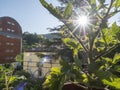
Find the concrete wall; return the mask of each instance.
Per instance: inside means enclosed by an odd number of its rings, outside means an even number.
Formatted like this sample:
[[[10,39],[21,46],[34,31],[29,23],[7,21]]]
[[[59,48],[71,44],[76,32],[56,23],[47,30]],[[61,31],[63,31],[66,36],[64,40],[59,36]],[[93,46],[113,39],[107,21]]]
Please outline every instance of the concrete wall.
[[[49,74],[49,72],[52,66],[53,67],[60,67],[59,60],[56,60],[52,58],[48,58],[48,56],[54,55],[57,53],[47,52],[38,52],[45,55],[45,57],[38,57],[36,54],[36,52],[24,52],[24,56],[23,69],[31,73],[33,76],[38,77],[40,76],[39,70],[40,72],[41,70],[41,76],[42,76],[46,75],[48,72]]]

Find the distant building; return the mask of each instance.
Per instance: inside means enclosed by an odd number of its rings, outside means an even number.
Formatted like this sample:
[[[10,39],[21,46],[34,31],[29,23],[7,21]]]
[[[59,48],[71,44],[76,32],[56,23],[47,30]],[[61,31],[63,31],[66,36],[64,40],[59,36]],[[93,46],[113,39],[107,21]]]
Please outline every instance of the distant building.
[[[29,50],[25,51],[24,54],[23,69],[27,71],[33,75],[34,77],[38,77],[41,76],[39,77],[49,74],[50,69],[53,67],[60,67],[59,61],[59,57],[57,55],[58,53],[55,47],[54,50],[52,47],[51,49],[49,48],[43,49],[43,47],[38,47],[40,48],[36,48]]]
[[[20,26],[17,21],[10,17],[0,17],[0,64],[9,63],[14,61],[17,54],[19,54],[21,51],[21,47],[22,43],[21,45],[22,41],[21,43],[22,39],[22,30]]]

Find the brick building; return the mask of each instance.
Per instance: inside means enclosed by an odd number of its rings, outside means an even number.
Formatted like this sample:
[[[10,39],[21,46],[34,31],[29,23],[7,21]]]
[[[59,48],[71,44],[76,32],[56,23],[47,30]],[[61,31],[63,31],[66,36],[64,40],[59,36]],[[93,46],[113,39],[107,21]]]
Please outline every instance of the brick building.
[[[21,43],[22,39],[22,30],[20,26],[17,21],[10,17],[0,17],[0,64],[13,62],[15,59],[16,55],[20,53],[21,51],[21,47],[22,43],[21,45],[22,41]]]

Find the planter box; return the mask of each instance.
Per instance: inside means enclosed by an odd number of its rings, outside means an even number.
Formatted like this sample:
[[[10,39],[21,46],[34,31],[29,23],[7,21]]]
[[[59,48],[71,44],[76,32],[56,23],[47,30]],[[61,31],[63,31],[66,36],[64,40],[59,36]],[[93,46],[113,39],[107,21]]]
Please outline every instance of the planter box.
[[[78,83],[73,83],[69,82],[71,83],[65,83],[62,89],[63,90],[106,90],[102,88],[101,89],[95,88],[91,88],[85,87],[85,86]]]

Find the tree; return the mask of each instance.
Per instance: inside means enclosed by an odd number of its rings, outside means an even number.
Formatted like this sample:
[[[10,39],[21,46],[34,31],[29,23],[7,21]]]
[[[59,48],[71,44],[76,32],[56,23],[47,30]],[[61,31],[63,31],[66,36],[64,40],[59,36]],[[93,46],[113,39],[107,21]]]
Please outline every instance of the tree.
[[[113,57],[108,57],[107,54],[109,54],[120,45],[120,29],[117,25],[116,23],[113,23],[111,27],[107,27],[109,26],[108,19],[110,18],[119,12],[120,12],[119,8],[120,6],[120,0],[110,0],[109,4],[106,1],[108,0],[77,0],[66,2],[67,7],[61,12],[59,8],[54,8],[52,4],[48,4],[45,0],[40,0],[41,4],[54,16],[64,23],[64,27],[61,27],[61,31],[63,35],[67,32],[69,36],[68,38],[64,37],[63,41],[67,47],[68,46],[72,51],[73,49],[73,54],[74,62],[72,63],[61,61],[62,69],[61,67],[62,73],[68,77],[64,78],[61,78],[61,82],[60,85],[63,85],[66,80],[68,81],[69,80],[76,81],[83,84],[84,86],[88,87],[88,89],[96,88],[100,88],[104,87],[105,88],[120,89],[120,78],[113,71],[120,72],[120,66],[116,64],[120,61],[120,54],[116,53]],[[79,52],[81,52],[83,58],[79,58]],[[84,1],[84,3],[79,3],[80,1]],[[67,0],[60,0],[63,1],[69,1]],[[75,3],[78,2],[77,4]]]
[[[42,36],[35,33],[33,34],[34,33],[24,32],[23,35],[23,50],[30,49],[37,46],[44,41],[46,40],[42,37]]]

